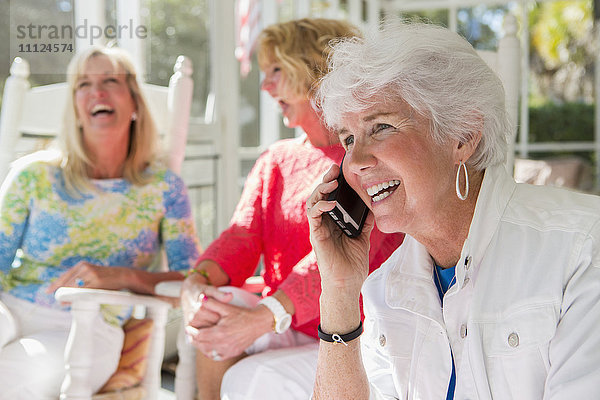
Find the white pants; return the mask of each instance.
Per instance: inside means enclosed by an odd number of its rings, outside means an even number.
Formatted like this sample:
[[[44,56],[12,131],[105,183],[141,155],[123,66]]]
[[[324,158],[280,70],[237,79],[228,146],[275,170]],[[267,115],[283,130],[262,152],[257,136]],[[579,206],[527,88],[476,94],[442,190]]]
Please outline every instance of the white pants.
[[[318,343],[315,339],[313,343],[294,347],[270,350],[244,358],[229,369],[224,376],[221,388],[221,400],[306,400],[311,398],[315,380],[318,349]]]
[[[5,338],[9,343],[0,343],[0,400],[57,400],[65,374],[64,352],[71,324],[71,314],[67,312],[47,308],[30,303],[2,293],[0,300],[6,307],[0,307],[0,339]],[[99,315],[94,325],[93,351],[92,378],[92,386],[95,393],[116,370],[123,342],[123,330],[107,324]],[[12,316],[6,315],[7,309]]]
[[[260,337],[245,353],[252,354],[238,362],[229,369],[224,376],[221,387],[221,400],[265,400],[298,399],[305,400],[310,398],[315,380],[318,349],[319,344],[317,340],[302,333],[290,329],[283,334],[268,333]],[[234,296],[233,304],[249,307],[254,307],[261,298],[237,288],[225,287],[220,290],[232,292]]]

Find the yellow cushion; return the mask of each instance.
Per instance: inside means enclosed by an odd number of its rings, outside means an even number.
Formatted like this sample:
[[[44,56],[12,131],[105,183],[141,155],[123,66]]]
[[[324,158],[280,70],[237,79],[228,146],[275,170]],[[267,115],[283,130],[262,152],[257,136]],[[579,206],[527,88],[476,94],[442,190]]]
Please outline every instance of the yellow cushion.
[[[135,319],[133,318],[126,322],[123,328],[125,334],[123,347],[119,364],[117,370],[100,390],[99,393],[103,393],[122,390],[133,387],[141,383],[146,370],[148,351],[150,345],[153,323],[152,319]]]

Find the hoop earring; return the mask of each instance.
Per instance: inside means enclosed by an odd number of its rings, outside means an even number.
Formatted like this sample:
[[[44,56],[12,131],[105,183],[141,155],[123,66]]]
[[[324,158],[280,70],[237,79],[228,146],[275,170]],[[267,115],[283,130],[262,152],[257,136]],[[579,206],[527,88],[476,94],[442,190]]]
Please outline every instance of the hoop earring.
[[[469,182],[467,169],[466,164],[462,161],[461,160],[457,171],[456,180],[456,193],[458,198],[463,201],[466,200],[469,192]],[[463,195],[460,190],[459,179],[460,178],[461,166],[464,170],[465,178],[465,194]]]

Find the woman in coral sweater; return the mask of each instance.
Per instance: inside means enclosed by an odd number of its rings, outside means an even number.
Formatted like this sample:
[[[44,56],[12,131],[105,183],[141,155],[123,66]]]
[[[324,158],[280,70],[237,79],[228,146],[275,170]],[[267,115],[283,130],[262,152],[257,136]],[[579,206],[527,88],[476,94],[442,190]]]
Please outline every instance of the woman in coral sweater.
[[[321,114],[311,106],[311,91],[325,69],[330,39],[361,36],[354,26],[342,21],[319,19],[304,19],[270,26],[261,33],[258,42],[258,59],[265,76],[261,86],[279,103],[286,126],[301,128],[305,134],[295,139],[282,140],[272,145],[257,161],[246,181],[243,193],[229,227],[209,246],[184,284],[182,299],[188,337],[197,350],[197,379],[199,396],[202,400],[225,398],[230,399],[253,398],[270,399],[293,398],[306,399],[311,394],[317,362],[320,282],[319,272],[309,239],[309,230],[306,214],[306,200],[332,162],[340,164],[344,151],[337,138],[321,121]],[[370,264],[373,271],[397,248],[403,238],[402,234],[385,235],[375,229],[371,237]],[[262,255],[265,288],[259,297],[239,288],[255,271]]]

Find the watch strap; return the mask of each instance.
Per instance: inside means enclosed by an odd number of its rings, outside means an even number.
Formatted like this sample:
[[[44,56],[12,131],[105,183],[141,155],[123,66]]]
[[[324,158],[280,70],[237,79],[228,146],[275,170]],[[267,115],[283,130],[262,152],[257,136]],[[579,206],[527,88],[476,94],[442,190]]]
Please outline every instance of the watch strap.
[[[282,305],[275,297],[271,296],[263,297],[258,303],[261,304],[268,308],[274,315],[275,323],[274,330],[277,331],[276,326],[278,321],[282,320],[284,317],[289,316],[289,314]]]

